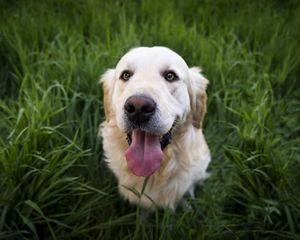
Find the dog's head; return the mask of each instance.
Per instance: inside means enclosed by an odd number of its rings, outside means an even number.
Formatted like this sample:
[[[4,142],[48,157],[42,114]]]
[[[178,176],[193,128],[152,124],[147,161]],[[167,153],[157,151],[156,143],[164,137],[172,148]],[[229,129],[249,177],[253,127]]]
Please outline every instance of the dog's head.
[[[162,151],[171,136],[173,128],[188,122],[197,128],[201,128],[204,115],[206,111],[206,94],[205,92],[208,81],[200,74],[200,68],[189,68],[185,62],[178,54],[167,48],[163,47],[139,47],[130,51],[121,58],[115,69],[108,70],[102,77],[101,82],[103,83],[104,95],[104,104],[106,121],[115,120],[117,127],[129,136],[129,146],[125,154],[126,159],[129,167],[136,176],[149,176],[155,172],[159,167],[163,156]]]

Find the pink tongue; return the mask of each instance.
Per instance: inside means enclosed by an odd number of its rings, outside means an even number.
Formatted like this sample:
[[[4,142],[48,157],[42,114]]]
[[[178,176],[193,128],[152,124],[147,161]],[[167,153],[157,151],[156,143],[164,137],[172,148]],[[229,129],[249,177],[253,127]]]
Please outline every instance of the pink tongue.
[[[127,162],[128,166],[133,173],[137,176],[149,176],[153,174],[155,170],[159,168],[163,155],[160,144],[159,137],[149,133],[143,131],[139,129],[134,129],[132,133],[132,142],[128,149],[126,150],[125,155]]]

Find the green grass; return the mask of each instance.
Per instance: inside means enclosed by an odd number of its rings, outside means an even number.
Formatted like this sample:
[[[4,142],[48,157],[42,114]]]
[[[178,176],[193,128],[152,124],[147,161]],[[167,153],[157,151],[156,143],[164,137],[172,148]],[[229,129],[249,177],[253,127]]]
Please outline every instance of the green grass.
[[[300,3],[295,0],[240,1],[236,0],[198,1],[189,0],[181,1],[98,1],[94,0],[82,1],[53,0],[47,1],[4,1],[0,2],[0,239],[300,239],[300,78]],[[103,72],[116,64],[120,56],[132,47],[142,45],[165,45],[175,50],[185,58],[189,65],[200,65],[210,82],[208,90],[208,114],[205,120],[205,132],[213,160],[209,168],[212,175],[203,187],[197,191],[196,199],[187,199],[192,209],[180,205],[175,214],[165,210],[156,211],[145,219],[141,209],[131,206],[118,195],[115,179],[102,159],[101,140],[97,138],[98,124],[103,121],[102,92],[97,80]]]

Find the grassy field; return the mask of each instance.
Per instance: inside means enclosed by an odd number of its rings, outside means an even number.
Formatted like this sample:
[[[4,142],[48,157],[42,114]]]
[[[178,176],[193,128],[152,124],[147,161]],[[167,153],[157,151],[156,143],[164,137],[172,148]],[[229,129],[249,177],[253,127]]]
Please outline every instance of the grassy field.
[[[300,239],[300,26],[300,3],[296,0],[285,1],[193,0],[176,1],[162,0],[129,1],[65,0],[33,1],[25,0],[1,0],[0,5],[0,239]],[[195,199],[187,199],[192,209],[179,206],[175,214],[165,209],[157,211],[144,219],[141,209],[131,206],[118,195],[115,179],[102,159],[101,140],[97,138],[98,124],[103,121],[102,92],[97,80],[106,68],[114,66],[121,55],[131,48],[139,45],[164,45],[173,49],[185,58],[189,65],[201,66],[210,82],[208,90],[208,114],[205,121],[205,131],[213,160],[209,169],[212,175],[203,187],[197,191]]]

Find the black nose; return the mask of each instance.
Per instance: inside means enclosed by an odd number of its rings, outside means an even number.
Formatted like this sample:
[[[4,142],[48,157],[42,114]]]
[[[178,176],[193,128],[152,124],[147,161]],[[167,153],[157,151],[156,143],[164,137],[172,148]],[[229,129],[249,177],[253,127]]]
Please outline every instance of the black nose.
[[[156,104],[153,99],[147,96],[143,95],[133,95],[126,100],[124,107],[125,113],[129,120],[134,123],[138,125],[145,123],[154,115],[156,108]]]

